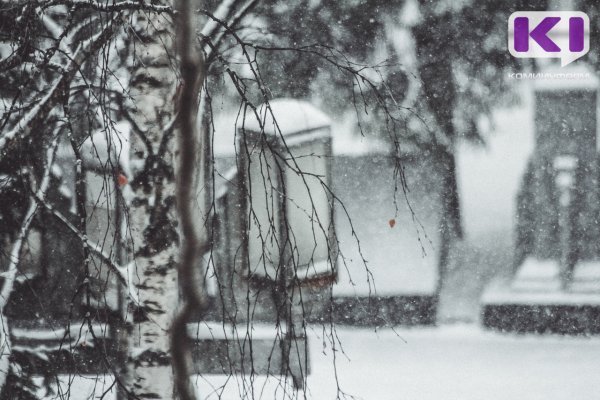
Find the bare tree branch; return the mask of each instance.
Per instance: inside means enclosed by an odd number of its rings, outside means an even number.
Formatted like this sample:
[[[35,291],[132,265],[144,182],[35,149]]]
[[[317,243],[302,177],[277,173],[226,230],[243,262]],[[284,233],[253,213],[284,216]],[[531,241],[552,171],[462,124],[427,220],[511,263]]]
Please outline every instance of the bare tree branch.
[[[227,29],[234,29],[249,12],[258,4],[259,0],[248,0],[240,9],[231,19],[227,24]],[[213,48],[218,49],[228,30],[223,30],[212,40],[213,46],[205,50],[208,65],[213,58]],[[206,35],[203,29],[202,35],[205,37],[212,37],[215,35]],[[217,21],[211,19],[211,23],[217,24]],[[215,17],[218,18],[216,14],[215,12]]]
[[[94,254],[99,257],[101,261],[105,263],[112,272],[114,272],[121,284],[128,288],[128,294],[134,303],[139,306],[139,301],[133,287],[131,272],[133,268],[133,265],[118,265],[112,258],[112,257],[104,252],[103,246],[90,240],[87,235],[82,232],[63,214],[57,210],[42,197],[36,194],[35,199],[38,203],[49,211],[53,216],[73,233],[77,236],[80,241]]]

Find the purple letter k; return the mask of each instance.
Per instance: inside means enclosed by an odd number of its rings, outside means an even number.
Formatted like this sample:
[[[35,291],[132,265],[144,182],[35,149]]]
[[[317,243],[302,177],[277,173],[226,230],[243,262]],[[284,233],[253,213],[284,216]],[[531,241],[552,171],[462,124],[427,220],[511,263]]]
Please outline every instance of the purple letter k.
[[[546,17],[529,33],[529,21],[527,17],[519,17],[514,19],[514,43],[515,51],[520,52],[525,52],[529,51],[529,36],[536,41],[545,52],[560,52],[561,50],[547,35],[550,30],[560,21],[561,17]]]

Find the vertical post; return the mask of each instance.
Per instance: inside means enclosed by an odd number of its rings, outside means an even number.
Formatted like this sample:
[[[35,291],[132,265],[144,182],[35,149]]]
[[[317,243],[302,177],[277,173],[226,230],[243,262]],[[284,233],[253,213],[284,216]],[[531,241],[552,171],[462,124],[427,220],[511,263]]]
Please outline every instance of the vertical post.
[[[573,156],[562,155],[555,158],[553,164],[556,171],[555,182],[559,195],[559,219],[560,251],[560,274],[561,286],[564,291],[570,285],[576,260],[573,242],[573,228],[574,222],[571,217],[571,210],[575,177],[575,172],[577,164],[577,159]]]

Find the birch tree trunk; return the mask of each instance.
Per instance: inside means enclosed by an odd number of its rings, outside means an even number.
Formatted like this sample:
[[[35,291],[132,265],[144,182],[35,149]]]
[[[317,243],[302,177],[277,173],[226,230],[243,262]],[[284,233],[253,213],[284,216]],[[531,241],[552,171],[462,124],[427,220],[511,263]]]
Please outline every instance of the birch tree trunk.
[[[175,148],[174,122],[175,118],[176,64],[171,55],[174,48],[174,26],[172,16],[138,13],[133,17],[130,50],[133,55],[130,88],[132,99],[130,113],[144,135],[132,135],[131,151],[130,156],[132,164],[143,165],[133,177],[131,184],[134,195],[129,209],[127,238],[133,255],[133,269],[142,311],[127,313],[129,331],[127,335],[128,356],[122,381],[130,392],[127,397],[161,399],[174,399],[174,383],[170,357],[169,331],[176,313],[178,300],[177,261],[179,254],[179,243],[175,195],[176,189],[173,165]]]

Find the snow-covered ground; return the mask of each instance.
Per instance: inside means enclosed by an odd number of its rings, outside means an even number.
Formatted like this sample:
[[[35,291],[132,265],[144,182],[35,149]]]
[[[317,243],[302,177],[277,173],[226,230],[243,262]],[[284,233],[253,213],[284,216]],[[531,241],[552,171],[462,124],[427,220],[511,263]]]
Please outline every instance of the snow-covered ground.
[[[391,400],[557,400],[598,398],[600,391],[600,338],[569,337],[528,335],[524,336],[509,335],[483,331],[473,326],[450,326],[438,328],[423,328],[375,331],[355,329],[337,329],[346,355],[337,354],[337,366],[339,386],[346,393],[360,399]],[[322,347],[316,331],[310,344],[312,370],[308,380],[307,397],[315,399],[335,399],[337,390],[331,349]],[[239,381],[221,376],[207,376],[199,379],[199,391],[205,396],[212,392],[212,399],[217,399],[220,392],[223,399],[240,399]],[[280,380],[257,377],[254,386],[258,395],[264,385],[263,399],[273,399]],[[224,390],[218,388],[224,384]]]
[[[376,331],[365,329],[339,328],[337,332],[345,353],[336,352],[338,381],[340,389],[358,399],[393,400],[550,400],[597,399],[600,392],[600,338],[500,334],[483,330],[473,325],[449,326]],[[196,378],[201,399],[229,399],[252,398],[251,393],[258,399],[286,399],[291,397],[284,394],[286,389],[278,377],[254,376],[252,386],[249,377],[208,375]],[[312,370],[308,380],[308,390],[304,393],[297,393],[295,398],[324,399],[336,399],[337,388],[333,364],[333,354],[329,342],[324,349],[321,328],[316,327],[310,331],[310,353]],[[81,389],[90,393],[93,381],[74,381],[72,399],[85,399]],[[98,398],[102,392],[101,384],[96,391]]]

